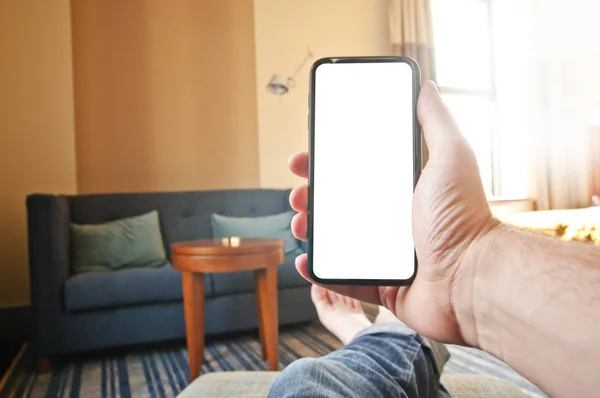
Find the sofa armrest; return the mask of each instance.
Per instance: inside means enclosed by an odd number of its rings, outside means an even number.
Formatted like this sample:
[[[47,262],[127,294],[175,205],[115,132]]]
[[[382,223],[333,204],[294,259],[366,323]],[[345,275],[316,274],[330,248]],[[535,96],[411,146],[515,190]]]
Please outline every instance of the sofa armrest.
[[[240,396],[258,398],[267,397],[274,381],[282,372],[255,371],[251,372],[233,371],[235,372],[212,372],[198,378],[189,385],[179,394],[178,398],[209,396],[216,396],[224,398],[236,398]],[[489,376],[479,375],[443,375],[442,382],[449,391],[451,397],[456,398],[526,398],[525,394],[508,381]]]
[[[443,374],[440,380],[452,398],[526,398],[527,396],[517,386],[506,380],[498,378],[494,376],[466,374]]]
[[[27,197],[28,242],[31,300],[34,332],[33,337],[34,347],[41,342],[37,339],[44,339],[44,329],[48,329],[50,324],[57,322],[58,318],[63,311],[63,301],[62,288],[69,275],[70,214],[68,200],[63,196],[45,195],[35,194]]]

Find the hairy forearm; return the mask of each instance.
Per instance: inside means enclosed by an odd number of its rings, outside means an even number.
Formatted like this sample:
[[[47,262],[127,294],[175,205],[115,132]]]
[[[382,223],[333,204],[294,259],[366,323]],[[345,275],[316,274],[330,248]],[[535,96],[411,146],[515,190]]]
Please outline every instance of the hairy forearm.
[[[600,248],[590,244],[570,242],[519,230],[500,224],[474,244],[473,249],[466,257],[464,267],[467,272],[457,282],[470,287],[459,290],[462,299],[457,301],[455,310],[461,327],[470,338],[469,343],[500,358],[552,396],[592,396],[600,392],[600,380],[597,369],[600,365]]]

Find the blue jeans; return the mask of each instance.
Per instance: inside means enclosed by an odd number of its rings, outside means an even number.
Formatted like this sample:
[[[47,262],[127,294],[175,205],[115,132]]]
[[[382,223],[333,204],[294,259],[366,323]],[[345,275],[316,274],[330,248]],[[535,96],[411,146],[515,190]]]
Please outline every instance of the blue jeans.
[[[302,358],[289,365],[275,382],[268,397],[322,397],[326,398],[349,397],[425,397],[429,398],[450,397],[439,382],[440,370],[436,365],[431,349],[421,336],[404,324],[394,322],[388,323],[376,324],[362,331],[347,345],[321,358]]]

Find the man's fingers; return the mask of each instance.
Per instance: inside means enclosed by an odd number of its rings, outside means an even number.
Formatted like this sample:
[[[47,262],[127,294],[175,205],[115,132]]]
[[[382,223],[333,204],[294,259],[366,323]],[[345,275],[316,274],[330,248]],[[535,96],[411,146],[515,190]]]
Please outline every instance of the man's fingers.
[[[288,161],[289,168],[293,173],[302,178],[308,178],[308,153],[304,152],[303,153],[299,153],[292,155]]]
[[[338,293],[345,296],[357,299],[361,301],[379,305],[381,305],[379,290],[379,288],[375,286],[351,286],[323,285],[313,281],[308,272],[308,267],[307,254],[302,254],[296,258],[295,264],[300,275],[310,282],[316,284],[334,292]]]
[[[290,194],[289,201],[292,208],[298,212],[306,212],[308,207],[308,185],[303,185],[298,187],[294,188]]]
[[[307,240],[307,212],[302,212],[295,215],[294,216],[291,223],[291,229],[295,237],[300,240],[305,241]]]
[[[419,121],[423,129],[423,133],[429,150],[432,154],[448,150],[448,146],[460,142],[464,142],[464,139],[452,115],[444,103],[434,82],[430,81],[426,81],[421,88],[417,106],[417,110]]]

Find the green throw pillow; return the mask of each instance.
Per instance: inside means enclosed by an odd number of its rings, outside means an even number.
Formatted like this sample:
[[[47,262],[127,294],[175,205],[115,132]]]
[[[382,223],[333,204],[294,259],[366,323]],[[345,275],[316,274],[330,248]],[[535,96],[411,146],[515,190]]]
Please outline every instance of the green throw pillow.
[[[85,225],[71,224],[71,254],[72,272],[77,273],[104,270],[116,270],[124,268],[143,267],[155,267],[167,264],[167,260],[162,239],[157,210],[138,216],[95,225]]]
[[[217,238],[230,237],[234,236],[244,238],[277,238],[285,241],[285,255],[298,255],[303,253],[291,231],[291,221],[295,213],[291,211],[286,213],[257,217],[232,217],[215,214],[212,215],[212,222],[213,238]]]

